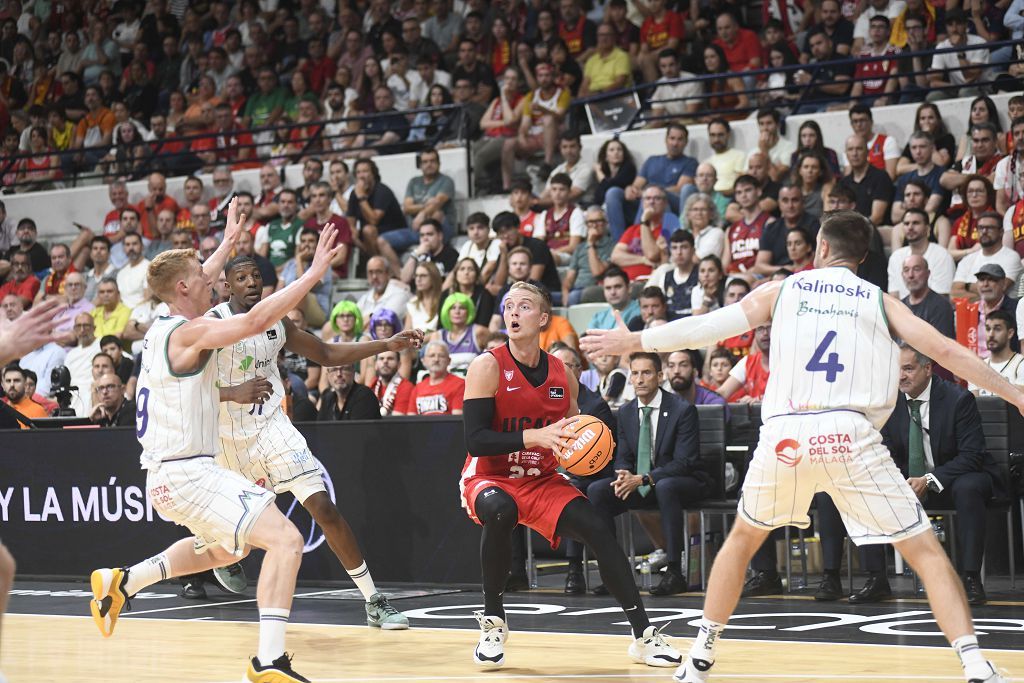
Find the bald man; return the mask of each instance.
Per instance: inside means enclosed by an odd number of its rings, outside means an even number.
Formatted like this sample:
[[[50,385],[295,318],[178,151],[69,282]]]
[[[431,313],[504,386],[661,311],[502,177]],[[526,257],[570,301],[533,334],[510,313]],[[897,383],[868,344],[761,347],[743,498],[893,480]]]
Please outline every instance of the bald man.
[[[71,406],[79,416],[89,415],[91,408],[91,402],[90,388],[93,382],[92,371],[92,362],[95,355],[101,351],[99,340],[95,334],[95,321],[92,315],[88,313],[82,313],[74,317],[73,331],[78,345],[68,351],[63,362],[70,372],[72,385],[80,388]]]
[[[901,276],[908,293],[902,300],[916,316],[929,323],[945,336],[955,339],[953,309],[948,297],[938,294],[929,287],[930,272],[928,263],[923,255],[912,254],[903,261]]]
[[[74,329],[74,321],[79,314],[92,312],[93,304],[85,296],[87,285],[86,275],[76,272],[66,275],[64,297],[67,302],[67,308],[55,318],[56,325],[55,329],[56,341],[65,348],[77,345],[77,340]]]

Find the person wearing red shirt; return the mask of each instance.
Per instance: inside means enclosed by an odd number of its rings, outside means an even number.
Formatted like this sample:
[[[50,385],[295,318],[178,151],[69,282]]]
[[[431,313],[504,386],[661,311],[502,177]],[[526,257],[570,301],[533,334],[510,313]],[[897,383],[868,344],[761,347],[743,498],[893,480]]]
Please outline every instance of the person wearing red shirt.
[[[651,276],[651,272],[667,260],[667,243],[662,232],[667,206],[667,197],[664,190],[657,186],[652,185],[644,188],[642,198],[644,209],[640,223],[627,228],[612,250],[611,263],[620,267],[629,275],[630,281]]]
[[[42,285],[32,272],[31,258],[27,252],[16,251],[10,256],[11,268],[11,277],[7,282],[0,286],[0,302],[8,295],[14,295],[21,299],[24,308],[31,307]]]
[[[192,215],[191,208],[204,202],[202,200],[204,188],[202,181],[199,177],[191,176],[185,180],[183,186],[184,202],[176,216],[175,228],[191,232],[195,232],[195,225]]]
[[[649,4],[650,13],[644,21],[640,29],[641,41],[638,58],[645,82],[654,82],[659,78],[658,64],[659,55],[663,49],[677,50],[684,36],[683,16],[666,8],[666,0],[652,0]]]
[[[42,280],[39,290],[36,295],[35,303],[39,303],[47,295],[60,295],[64,293],[64,284],[67,275],[76,271],[71,256],[71,250],[67,245],[58,243],[50,247],[51,267],[49,271]]]
[[[716,19],[716,28],[718,37],[712,42],[720,47],[725,53],[729,67],[729,71],[738,72],[761,68],[761,47],[757,34],[748,29],[741,28],[734,16],[728,13],[723,13]]]
[[[218,104],[214,113],[214,125],[204,136],[195,140],[190,147],[208,171],[218,164],[228,164],[235,168],[248,167],[255,154],[255,150],[252,135],[237,125],[230,104]]]
[[[570,56],[577,60],[579,64],[584,64],[586,60],[593,52],[596,46],[596,26],[592,21],[588,20],[581,10],[579,0],[560,0],[559,7],[560,18],[557,25],[558,36],[566,43]]]
[[[741,175],[734,183],[734,199],[739,206],[741,217],[726,230],[727,247],[724,256],[723,263],[727,272],[752,283],[758,275],[768,275],[774,272],[773,266],[762,264],[759,269],[757,261],[762,233],[771,216],[760,208],[761,190],[755,178],[749,175]]]
[[[730,372],[729,378],[717,389],[717,393],[732,402],[749,403],[762,401],[769,377],[771,323],[755,327],[754,334],[754,345],[757,349],[736,364]]]
[[[328,223],[332,223],[338,231],[335,240],[344,242],[351,245],[353,241],[350,225],[346,218],[332,213],[330,209],[330,203],[333,193],[329,183],[322,181],[313,183],[310,194],[310,206],[313,210],[313,214],[305,223],[303,227],[321,232]],[[339,251],[331,265],[336,276],[342,278],[347,277],[350,247]]]
[[[313,93],[318,95],[322,94],[324,88],[333,76],[337,67],[335,61],[326,56],[323,38],[313,37],[308,41],[308,57],[300,61],[300,70],[304,75]]]
[[[463,411],[463,399],[466,382],[461,378],[448,372],[448,367],[450,360],[449,352],[446,343],[439,341],[432,341],[426,345],[423,358],[423,362],[430,374],[415,386],[409,399],[408,414],[425,415],[461,415]]]
[[[113,207],[104,217],[102,229],[102,234],[106,235],[112,242],[119,241],[120,223],[120,218],[122,210],[129,206],[127,185],[124,181],[116,180],[110,183],[108,187],[108,196]]]
[[[161,211],[170,210],[177,216],[179,207],[176,201],[166,193],[166,179],[162,173],[154,172],[148,177],[148,194],[136,207],[140,217],[140,227],[142,235],[151,240],[155,237],[155,228],[157,217]]]
[[[393,415],[404,415],[411,413],[410,400],[415,386],[399,374],[400,356],[398,352],[392,351],[385,351],[377,354],[374,361],[375,375],[369,385],[380,403],[382,417]]]

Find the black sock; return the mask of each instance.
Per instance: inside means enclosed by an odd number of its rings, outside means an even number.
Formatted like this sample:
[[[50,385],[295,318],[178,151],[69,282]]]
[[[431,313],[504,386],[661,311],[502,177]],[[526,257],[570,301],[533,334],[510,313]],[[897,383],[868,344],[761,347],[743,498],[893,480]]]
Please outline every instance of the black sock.
[[[481,493],[492,492],[486,496],[479,495],[475,506],[478,517],[483,524],[483,531],[481,537],[481,562],[484,598],[484,615],[505,619],[505,611],[503,607],[503,593],[510,574],[512,549],[512,536],[518,520],[518,510],[513,499],[509,495],[497,488],[490,488]]]

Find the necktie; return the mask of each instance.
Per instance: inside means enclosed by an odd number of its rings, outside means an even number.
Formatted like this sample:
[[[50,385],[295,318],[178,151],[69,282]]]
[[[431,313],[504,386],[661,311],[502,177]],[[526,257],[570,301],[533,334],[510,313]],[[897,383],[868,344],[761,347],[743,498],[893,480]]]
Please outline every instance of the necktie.
[[[926,472],[923,429],[920,410],[921,400],[907,400],[911,417],[911,423],[909,433],[909,477],[922,477]]]
[[[641,476],[650,473],[653,457],[653,446],[652,423],[650,414],[654,407],[641,407],[642,416],[637,453],[637,474]],[[652,488],[648,485],[642,485],[637,490],[641,496],[647,496]]]

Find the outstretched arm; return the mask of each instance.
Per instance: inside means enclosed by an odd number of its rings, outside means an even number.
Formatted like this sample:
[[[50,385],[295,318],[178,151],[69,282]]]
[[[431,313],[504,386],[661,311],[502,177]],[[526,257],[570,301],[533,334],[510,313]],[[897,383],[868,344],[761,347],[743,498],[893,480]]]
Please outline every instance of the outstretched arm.
[[[228,260],[233,252],[239,235],[246,218],[245,214],[240,214],[237,205],[237,196],[229,203],[227,219],[223,239],[217,249],[206,261],[203,265],[203,271],[207,278],[216,281]]]
[[[619,324],[612,330],[588,330],[586,335],[581,341],[581,348],[586,354],[611,355],[625,355],[639,351],[651,351],[661,353],[678,350],[703,348],[743,333],[770,320],[772,311],[782,283],[774,282],[759,287],[739,302],[706,314],[688,317],[640,332],[631,332],[627,329],[618,312],[614,313]]]
[[[909,345],[969,382],[988,390],[1014,405],[1024,414],[1024,393],[1000,375],[970,350],[943,335],[928,323],[914,315],[906,305],[892,296],[884,294],[885,313],[894,336],[905,341]]]
[[[324,367],[332,367],[352,363],[385,351],[401,351],[411,348],[420,348],[424,338],[423,332],[415,329],[404,330],[388,339],[372,341],[329,343],[304,330],[300,330],[289,318],[282,319],[285,326],[287,340],[285,345],[286,349],[316,362]]]

